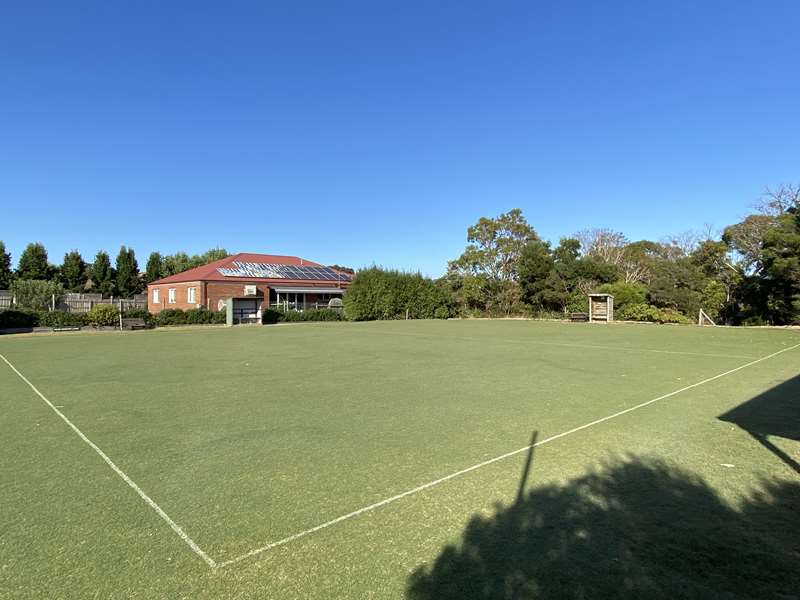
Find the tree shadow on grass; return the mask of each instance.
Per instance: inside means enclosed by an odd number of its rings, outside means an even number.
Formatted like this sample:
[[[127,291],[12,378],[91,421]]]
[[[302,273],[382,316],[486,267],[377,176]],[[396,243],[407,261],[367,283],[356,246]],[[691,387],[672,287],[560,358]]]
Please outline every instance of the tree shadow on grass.
[[[800,474],[800,464],[770,440],[768,436],[776,436],[800,442],[800,375],[784,382],[719,416],[720,420],[736,424],[748,433],[764,447],[795,472]]]
[[[591,598],[724,598],[781,599],[800,598],[800,483],[784,481],[764,482],[759,490],[735,508],[724,501],[699,476],[656,459],[631,456],[602,463],[600,467],[564,485],[552,485],[536,488],[511,506],[498,506],[493,517],[473,516],[459,544],[445,547],[432,565],[418,568],[408,579],[407,597],[412,600],[486,599]]]

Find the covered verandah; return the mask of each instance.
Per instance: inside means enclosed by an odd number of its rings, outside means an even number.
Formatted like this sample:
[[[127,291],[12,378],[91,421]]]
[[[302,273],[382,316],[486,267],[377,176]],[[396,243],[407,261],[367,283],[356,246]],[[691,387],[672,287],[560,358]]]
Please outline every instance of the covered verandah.
[[[335,307],[341,307],[341,300],[345,289],[334,287],[306,287],[294,286],[292,287],[270,287],[269,292],[269,308],[286,311],[291,310],[300,311]]]

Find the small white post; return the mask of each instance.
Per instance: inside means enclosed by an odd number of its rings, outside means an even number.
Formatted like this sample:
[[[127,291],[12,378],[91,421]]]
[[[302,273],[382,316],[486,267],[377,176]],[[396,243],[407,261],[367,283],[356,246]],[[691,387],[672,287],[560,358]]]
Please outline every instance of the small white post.
[[[119,302],[119,324],[121,332],[123,329],[122,304],[122,300],[120,297]]]

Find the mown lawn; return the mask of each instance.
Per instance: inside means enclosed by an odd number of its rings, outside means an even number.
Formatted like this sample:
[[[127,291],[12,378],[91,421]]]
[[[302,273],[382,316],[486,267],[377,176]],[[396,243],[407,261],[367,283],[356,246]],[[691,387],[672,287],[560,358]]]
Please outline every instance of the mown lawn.
[[[0,337],[0,353],[174,521],[217,566],[212,568],[9,367],[0,360],[0,423],[4,441],[0,480],[0,598],[382,598],[779,597],[800,589],[800,543],[786,531],[800,531],[800,351],[797,331],[505,321],[414,321],[167,330],[114,334],[72,334]],[[536,448],[527,471],[528,452],[519,453],[293,539],[299,533],[527,445],[536,430],[539,441],[599,421]],[[777,355],[608,420],[599,420],[781,351]]]

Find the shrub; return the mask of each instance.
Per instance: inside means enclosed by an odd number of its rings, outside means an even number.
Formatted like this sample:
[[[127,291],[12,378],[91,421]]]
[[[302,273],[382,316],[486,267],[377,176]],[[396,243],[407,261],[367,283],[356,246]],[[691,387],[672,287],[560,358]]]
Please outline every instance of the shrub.
[[[226,311],[212,311],[202,307],[199,308],[191,309],[184,311],[185,320],[186,324],[210,324],[222,322],[225,323]],[[221,314],[222,320],[218,320]]]
[[[119,324],[119,312],[117,308],[110,304],[97,304],[92,307],[90,311],[86,313],[86,322],[91,325],[96,327],[105,326],[114,326]]]
[[[584,313],[588,312],[588,299],[586,295],[580,292],[574,292],[568,296],[565,308],[567,313]]]
[[[201,308],[191,309],[184,311],[180,309],[165,309],[153,316],[153,322],[159,326],[181,325],[188,324],[224,324],[226,321],[226,311],[213,311],[200,307]]]
[[[0,329],[27,328],[32,328],[38,326],[41,313],[29,310],[5,310],[0,313]]]
[[[142,319],[149,326],[155,325],[155,316],[146,309],[140,308],[130,308],[123,310],[123,318],[138,319]]]
[[[283,312],[271,309],[262,310],[262,324],[273,324],[278,323],[281,319]]]
[[[59,327],[82,326],[85,324],[85,315],[80,313],[74,313],[58,310],[54,311],[41,313],[39,320],[39,325],[46,327]]]
[[[447,307],[443,306],[435,307],[434,314],[434,318],[439,319],[448,319],[451,315],[451,309]]]
[[[771,324],[762,317],[763,316],[757,315],[751,315],[742,320],[742,326],[764,326]]]
[[[282,311],[269,309],[262,311],[262,324],[272,324],[280,322],[310,322],[333,321],[340,321],[344,319],[341,311],[324,308],[302,311]]]
[[[660,310],[657,307],[642,303],[630,304],[616,311],[615,317],[620,320],[657,322]]]
[[[616,318],[620,320],[635,321],[641,321],[659,323],[672,323],[687,324],[693,322],[681,313],[673,309],[667,308],[662,309],[655,306],[639,303],[634,304],[628,304],[616,313]]]
[[[597,288],[597,292],[610,294],[614,296],[614,307],[621,309],[628,305],[637,304],[645,304],[647,299],[647,288],[643,285],[639,283],[628,283],[620,281],[617,282],[604,284]]]
[[[344,297],[345,317],[357,321],[383,319],[403,319],[407,316],[414,319],[431,318],[446,318],[454,313],[454,299],[449,289],[418,273],[414,274],[373,267],[359,271]]]
[[[155,314],[155,321],[158,326],[165,326],[186,324],[186,317],[184,311],[180,309],[165,309]]]

